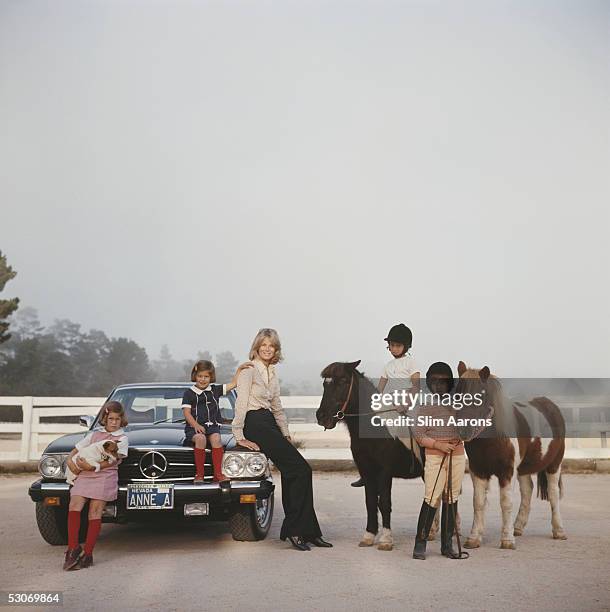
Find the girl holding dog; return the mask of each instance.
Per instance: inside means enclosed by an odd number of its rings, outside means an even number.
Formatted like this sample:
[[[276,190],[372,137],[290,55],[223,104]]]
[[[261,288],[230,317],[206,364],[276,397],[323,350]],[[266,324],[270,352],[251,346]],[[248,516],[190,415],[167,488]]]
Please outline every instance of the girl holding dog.
[[[63,569],[68,570],[87,568],[94,564],[92,553],[100,531],[102,514],[107,502],[116,500],[118,491],[118,467],[120,460],[128,455],[128,439],[123,429],[128,423],[123,406],[119,402],[109,401],[103,407],[100,423],[105,429],[90,432],[78,443],[69,456],[67,462],[68,467],[76,476],[75,485],[71,487],[68,517],[68,548],[65,554]],[[119,461],[103,461],[96,467],[80,457],[73,461],[74,455],[88,446],[103,440],[109,440],[117,443]],[[82,508],[89,499],[88,526],[84,549],[79,545],[79,534]]]

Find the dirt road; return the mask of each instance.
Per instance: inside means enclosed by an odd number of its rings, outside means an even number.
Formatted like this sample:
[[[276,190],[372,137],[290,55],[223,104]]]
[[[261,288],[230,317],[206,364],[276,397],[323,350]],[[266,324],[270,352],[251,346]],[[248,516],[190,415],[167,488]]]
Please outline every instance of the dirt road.
[[[192,525],[104,525],[95,553],[95,567],[75,572],[62,572],[63,548],[48,546],[37,532],[33,505],[26,492],[33,475],[0,477],[0,590],[62,590],[65,610],[234,610],[238,608],[264,610],[445,610],[610,610],[610,475],[567,475],[562,511],[569,540],[559,542],[550,538],[550,515],[548,503],[535,500],[526,534],[517,540],[517,551],[499,550],[499,519],[497,487],[492,487],[486,542],[465,561],[451,561],[440,556],[437,541],[429,544],[429,558],[423,562],[410,559],[422,490],[421,482],[394,481],[393,502],[394,551],[385,552],[357,547],[365,519],[363,491],[349,486],[353,473],[315,473],[315,492],[318,515],[325,535],[335,545],[333,549],[316,549],[305,553],[292,550],[278,538],[282,515],[279,491],[276,497],[276,513],[269,538],[259,543],[235,543],[222,523],[209,523],[201,528]],[[470,481],[466,477],[461,507],[464,532],[470,525],[472,514]]]

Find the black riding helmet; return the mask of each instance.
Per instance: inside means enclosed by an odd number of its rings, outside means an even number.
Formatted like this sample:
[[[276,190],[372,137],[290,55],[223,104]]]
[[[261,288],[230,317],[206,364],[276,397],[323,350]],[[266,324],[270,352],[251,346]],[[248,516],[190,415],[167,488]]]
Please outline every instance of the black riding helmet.
[[[394,342],[402,344],[405,346],[405,351],[412,347],[412,332],[405,324],[401,323],[396,325],[392,326],[387,336],[387,337],[383,339],[387,342]]]
[[[431,387],[431,377],[434,375],[442,375],[448,377],[449,387],[449,392],[453,390],[454,385],[454,381],[452,369],[447,363],[443,362],[434,362],[429,368],[426,374],[426,384],[429,390]]]

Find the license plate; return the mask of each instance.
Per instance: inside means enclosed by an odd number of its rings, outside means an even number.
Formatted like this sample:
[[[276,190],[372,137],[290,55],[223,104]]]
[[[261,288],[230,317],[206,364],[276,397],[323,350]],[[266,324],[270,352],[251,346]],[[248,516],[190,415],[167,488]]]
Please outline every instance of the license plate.
[[[137,484],[127,484],[127,510],[157,509],[161,510],[166,509],[170,510],[174,508],[174,489],[173,484],[159,484],[137,483]]]

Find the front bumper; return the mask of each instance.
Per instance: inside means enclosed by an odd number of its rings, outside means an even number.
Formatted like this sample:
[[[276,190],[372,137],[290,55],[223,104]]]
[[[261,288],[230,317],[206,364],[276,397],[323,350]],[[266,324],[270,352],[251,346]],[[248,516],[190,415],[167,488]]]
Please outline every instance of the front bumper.
[[[275,487],[270,478],[261,480],[237,480],[220,483],[214,482],[201,484],[185,483],[174,483],[174,507],[173,511],[183,513],[184,504],[200,502],[208,502],[211,508],[233,503],[239,503],[241,495],[255,495],[257,499],[266,499],[271,495]],[[45,481],[41,479],[31,485],[28,492],[33,502],[40,502],[49,497],[59,497],[59,507],[67,507],[69,503],[69,485],[65,482]],[[127,516],[131,513],[164,513],[172,511],[158,510],[142,510],[132,511],[126,510],[127,485],[119,485],[117,501],[108,503],[115,505],[118,514]]]

